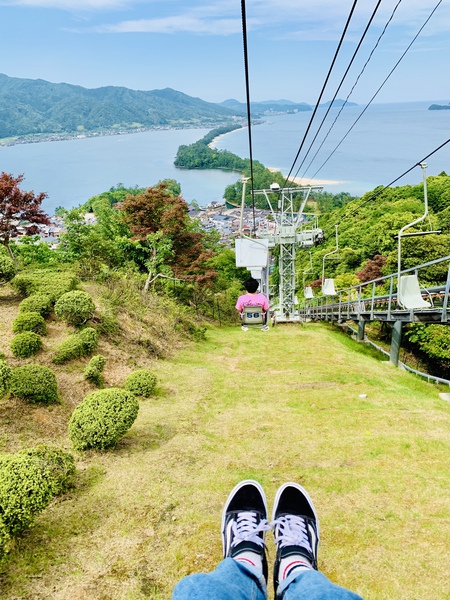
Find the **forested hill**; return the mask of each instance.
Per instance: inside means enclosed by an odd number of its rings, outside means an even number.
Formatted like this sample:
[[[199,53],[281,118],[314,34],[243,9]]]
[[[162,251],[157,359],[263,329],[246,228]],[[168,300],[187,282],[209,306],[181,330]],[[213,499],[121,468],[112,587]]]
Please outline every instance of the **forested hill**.
[[[90,89],[64,83],[52,83],[40,79],[36,80],[15,78],[0,74],[0,138],[4,138],[36,134],[55,134],[73,132],[89,132],[102,130],[151,128],[159,126],[168,127],[180,127],[194,125],[206,127],[220,123],[229,122],[234,115],[243,116],[233,109],[206,102],[169,88],[161,90],[141,91],[112,86]]]

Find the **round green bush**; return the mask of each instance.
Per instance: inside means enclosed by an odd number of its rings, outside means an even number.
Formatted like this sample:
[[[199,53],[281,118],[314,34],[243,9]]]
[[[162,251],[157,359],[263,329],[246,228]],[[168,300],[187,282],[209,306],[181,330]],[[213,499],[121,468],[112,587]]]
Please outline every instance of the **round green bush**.
[[[74,448],[78,450],[97,449],[103,450],[113,448],[131,426],[137,417],[139,406],[136,396],[130,392],[117,388],[110,388],[89,393],[73,412],[69,422],[69,436]]]
[[[64,492],[72,485],[76,471],[75,464],[75,460],[72,454],[62,449],[43,444],[41,444],[33,448],[21,450],[17,453],[21,456],[25,456],[38,459],[45,468],[52,492],[54,496],[59,495]]]
[[[12,370],[6,363],[6,362],[0,359],[0,397],[2,397],[9,389]]]
[[[56,315],[67,323],[74,326],[79,326],[81,325],[91,318],[95,310],[95,305],[90,295],[86,292],[79,290],[75,290],[63,294],[56,303],[54,309]]]
[[[0,564],[3,562],[7,555],[9,550],[11,537],[9,533],[8,529],[0,515]]]
[[[145,369],[138,369],[126,377],[124,388],[139,396],[148,397],[152,394],[158,380],[152,371]]]
[[[87,366],[84,371],[84,375],[87,380],[92,383],[96,385],[101,385],[102,381],[103,381],[102,372],[106,363],[106,358],[101,355],[97,355],[92,358]]]
[[[52,361],[58,365],[73,359],[92,354],[97,347],[98,343],[98,335],[95,329],[88,327],[75,334],[72,335],[62,342],[57,351]]]
[[[21,312],[13,321],[12,329],[14,333],[20,333],[26,331],[32,331],[38,334],[42,335],[46,335],[46,326],[44,318],[37,312]]]
[[[28,402],[40,404],[50,404],[58,401],[57,381],[55,375],[48,367],[37,365],[25,365],[13,369],[10,382],[10,390],[13,395]]]
[[[22,455],[3,455],[0,459],[0,498],[1,516],[8,533],[13,535],[22,531],[31,525],[36,514],[42,511],[48,504],[52,496],[52,492],[45,466],[39,459]]]
[[[50,296],[45,294],[39,293],[35,293],[26,298],[22,300],[19,306],[20,313],[35,312],[45,317],[51,312],[52,306],[52,300]]]
[[[13,279],[16,273],[16,268],[13,261],[10,257],[0,253],[0,283],[6,283]]]
[[[27,358],[37,353],[42,347],[42,340],[39,335],[31,331],[26,331],[14,337],[10,345],[11,350],[14,356],[20,358]]]

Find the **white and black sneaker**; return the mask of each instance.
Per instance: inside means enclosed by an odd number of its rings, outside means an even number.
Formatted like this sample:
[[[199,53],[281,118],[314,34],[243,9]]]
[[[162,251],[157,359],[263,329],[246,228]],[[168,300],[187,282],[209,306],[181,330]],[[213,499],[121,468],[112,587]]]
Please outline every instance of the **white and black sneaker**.
[[[317,569],[317,557],[319,541],[319,521],[313,503],[306,490],[296,483],[286,483],[278,489],[273,510],[273,520],[271,524],[274,530],[275,541],[277,552],[274,567],[274,581],[275,595],[281,581],[290,576],[295,570],[308,569]]]
[[[264,492],[260,484],[252,480],[245,480],[237,484],[230,494],[224,507],[222,518],[222,530],[223,552],[224,558],[231,557],[247,566],[251,566],[257,569],[261,569],[266,581],[268,574],[267,560],[265,554],[265,532],[271,529],[267,519],[267,504]]]

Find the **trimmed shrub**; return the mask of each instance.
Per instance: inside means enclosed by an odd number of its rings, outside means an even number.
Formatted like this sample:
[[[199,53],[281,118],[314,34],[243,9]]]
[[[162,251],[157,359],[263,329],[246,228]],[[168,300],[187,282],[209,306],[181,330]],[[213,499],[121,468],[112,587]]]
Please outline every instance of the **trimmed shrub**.
[[[18,455],[4,455],[0,457],[0,496],[1,518],[9,534],[13,535],[22,531],[30,526],[33,522],[35,515],[43,510],[51,500],[52,494],[52,489],[47,476],[47,470],[43,462],[37,458]]]
[[[4,561],[9,551],[11,537],[9,533],[8,529],[0,515],[0,565]]]
[[[41,461],[45,467],[53,495],[59,495],[67,490],[72,484],[76,470],[75,465],[75,460],[72,454],[62,449],[42,444],[34,448],[19,451],[17,455],[35,458]]]
[[[29,296],[36,293],[42,293],[50,297],[53,303],[65,293],[75,288],[78,282],[76,276],[72,273],[68,271],[58,272],[42,269],[25,273],[21,273],[14,278],[11,283],[23,296]]]
[[[40,293],[36,293],[31,295],[20,302],[19,309],[21,313],[34,312],[38,313],[44,317],[48,315],[51,311],[53,303],[51,297],[45,294]]]
[[[32,331],[38,334],[47,335],[46,326],[44,318],[37,312],[21,312],[13,321],[12,329],[14,333],[20,333],[26,331]]]
[[[101,385],[103,381],[102,372],[104,368],[106,362],[106,358],[101,355],[97,355],[92,358],[87,366],[84,371],[85,378],[91,383],[97,385]]]
[[[26,331],[19,334],[12,339],[10,346],[11,350],[14,356],[20,358],[27,358],[37,353],[42,347],[42,340],[39,335],[31,331]]]
[[[53,372],[48,367],[37,365],[25,365],[13,369],[10,382],[10,390],[13,395],[28,402],[39,404],[50,404],[58,401],[58,395],[56,378]]]
[[[79,290],[73,290],[75,291],[68,292],[61,296],[55,305],[54,310],[56,315],[67,323],[76,327],[81,325],[91,318],[95,310],[95,305],[90,295],[86,292]]]
[[[136,396],[130,392],[117,388],[110,388],[89,393],[73,412],[69,422],[69,436],[74,448],[78,450],[97,449],[103,450],[113,448],[131,426],[137,417],[139,406]]]
[[[145,369],[138,369],[126,377],[124,388],[139,396],[148,397],[151,395],[156,385],[157,379],[152,371]]]
[[[2,397],[9,389],[12,370],[6,363],[6,362],[0,359],[0,397]]]
[[[97,349],[98,341],[98,335],[95,329],[91,328],[85,328],[79,332],[68,337],[59,347],[53,360],[53,363],[60,364],[79,357],[88,356]]]
[[[16,274],[16,268],[14,263],[10,257],[0,253],[0,283],[6,283],[13,279]]]

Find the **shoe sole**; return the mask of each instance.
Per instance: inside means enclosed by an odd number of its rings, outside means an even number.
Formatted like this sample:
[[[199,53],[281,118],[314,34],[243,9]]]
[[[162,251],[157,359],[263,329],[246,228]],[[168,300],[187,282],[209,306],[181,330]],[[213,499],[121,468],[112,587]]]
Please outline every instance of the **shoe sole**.
[[[251,485],[255,487],[259,492],[263,501],[264,506],[267,519],[268,511],[267,502],[266,498],[265,493],[262,487],[257,481],[253,480],[243,480],[236,485],[230,493],[224,506],[222,514],[221,530],[222,538],[223,553],[225,553],[225,541],[224,537],[225,531],[225,524],[226,516],[228,509],[229,505],[237,492],[243,487],[247,485]]]
[[[282,485],[277,491],[274,503],[272,516],[272,520],[276,520],[276,513],[278,506],[280,498],[285,489],[289,487],[293,487],[300,491],[307,501],[311,509],[315,519],[317,531],[317,536],[319,540],[320,536],[320,529],[318,516],[316,511],[312,500],[307,491],[300,485],[293,482],[289,482]]]

